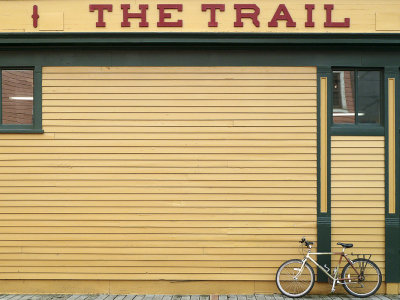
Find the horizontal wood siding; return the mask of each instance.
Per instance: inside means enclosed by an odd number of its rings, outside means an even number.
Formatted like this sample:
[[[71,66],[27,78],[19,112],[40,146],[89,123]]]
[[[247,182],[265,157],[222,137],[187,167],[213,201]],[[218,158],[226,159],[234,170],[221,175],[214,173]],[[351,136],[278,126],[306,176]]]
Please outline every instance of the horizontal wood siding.
[[[373,253],[371,259],[377,263],[384,274],[385,236],[385,172],[384,137],[352,137],[334,136],[332,140],[332,198],[331,202],[332,210],[332,250],[342,250],[336,242],[353,243],[355,248],[347,250],[348,253]],[[338,257],[333,257],[332,264],[336,266]]]
[[[316,69],[312,67],[47,67],[43,69],[43,135],[3,135],[1,140],[0,205],[0,279],[14,279],[201,280],[273,280],[277,267],[285,260],[298,255],[297,242],[305,234],[311,241],[316,238]]]

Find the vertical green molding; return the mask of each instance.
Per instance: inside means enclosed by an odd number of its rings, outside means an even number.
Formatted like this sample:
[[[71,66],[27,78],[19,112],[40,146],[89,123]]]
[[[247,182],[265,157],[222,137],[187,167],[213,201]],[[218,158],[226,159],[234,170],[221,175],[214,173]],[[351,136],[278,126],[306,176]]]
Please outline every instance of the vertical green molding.
[[[42,128],[42,66],[39,65],[34,67],[34,88],[33,92],[34,96],[33,111],[33,129],[41,130]]]
[[[399,95],[400,91],[399,78],[399,67],[385,67],[384,85],[385,115],[385,272],[385,276],[386,282],[393,283],[400,282],[400,234],[399,203],[400,195],[399,191],[400,177],[400,172],[399,161],[400,155],[399,150],[399,128],[400,110]],[[388,121],[388,78],[395,78],[395,101],[396,119],[395,128],[396,166],[396,192],[395,213],[389,213],[389,166],[388,155],[389,143],[388,139],[389,135]]]
[[[330,135],[329,130],[331,122],[330,114],[329,113],[331,109],[331,84],[332,80],[331,69],[330,67],[318,67],[317,70],[317,141],[318,148],[317,155],[317,252],[331,252],[331,228],[330,185]],[[327,132],[325,133],[327,136],[327,175],[327,212],[321,212],[321,177],[326,174],[321,174],[321,150],[321,142],[320,137],[322,133],[321,130],[321,77],[327,77],[327,110],[328,114],[327,119]],[[329,255],[317,256],[318,263],[324,266],[325,265],[331,268],[331,256]],[[327,277],[319,270],[317,270],[317,282],[327,282]]]
[[[2,97],[2,70],[0,70],[0,125],[1,125],[3,121],[2,116],[3,118],[2,107],[3,100]]]

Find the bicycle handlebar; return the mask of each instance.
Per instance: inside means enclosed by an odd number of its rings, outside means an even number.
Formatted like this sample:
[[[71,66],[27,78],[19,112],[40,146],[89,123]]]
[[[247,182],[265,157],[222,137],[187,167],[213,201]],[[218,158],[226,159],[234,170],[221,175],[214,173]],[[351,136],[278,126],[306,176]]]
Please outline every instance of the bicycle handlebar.
[[[303,238],[298,242],[302,244],[305,243],[306,247],[308,247],[309,249],[310,245],[313,245],[313,242],[309,241],[308,242],[304,236]]]

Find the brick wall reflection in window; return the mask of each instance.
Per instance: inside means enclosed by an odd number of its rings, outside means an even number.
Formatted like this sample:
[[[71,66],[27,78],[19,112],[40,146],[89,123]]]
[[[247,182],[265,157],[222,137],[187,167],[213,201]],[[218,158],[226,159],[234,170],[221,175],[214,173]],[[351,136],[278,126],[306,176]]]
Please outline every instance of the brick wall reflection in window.
[[[354,75],[354,71],[334,71],[333,74],[333,122],[336,124],[355,124],[355,96]]]
[[[2,70],[2,124],[32,124],[33,120],[33,70]]]

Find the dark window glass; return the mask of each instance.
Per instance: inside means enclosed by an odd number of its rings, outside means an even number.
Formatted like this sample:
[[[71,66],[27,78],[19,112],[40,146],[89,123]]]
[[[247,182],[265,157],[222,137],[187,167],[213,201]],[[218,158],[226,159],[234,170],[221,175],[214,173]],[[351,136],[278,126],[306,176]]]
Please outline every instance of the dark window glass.
[[[354,71],[335,71],[333,74],[333,122],[337,124],[355,124],[355,92],[354,75]]]
[[[33,70],[2,70],[2,124],[33,124]]]
[[[342,98],[340,91],[341,91],[340,72],[334,72],[333,75],[333,108],[336,109],[341,108]]]
[[[368,70],[357,69],[353,70],[337,70],[333,71],[333,85],[332,89],[333,119],[333,124],[381,124],[382,86],[382,82],[381,78],[382,72],[377,70]]]
[[[381,73],[378,71],[359,71],[358,74],[358,123],[380,123],[380,112],[381,90]]]

